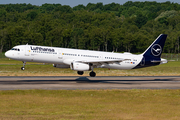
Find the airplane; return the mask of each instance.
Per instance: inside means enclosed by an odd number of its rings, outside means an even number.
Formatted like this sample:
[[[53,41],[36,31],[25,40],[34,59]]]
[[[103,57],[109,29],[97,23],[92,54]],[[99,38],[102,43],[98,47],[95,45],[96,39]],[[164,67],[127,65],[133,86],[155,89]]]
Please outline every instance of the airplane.
[[[162,59],[161,56],[163,49],[167,36],[166,34],[160,34],[154,42],[141,54],[136,55],[131,53],[126,52],[124,53],[105,52],[99,51],[85,50],[73,49],[65,48],[53,47],[43,46],[31,45],[25,44],[27,45],[19,45],[14,47],[6,52],[5,55],[8,58],[20,61],[24,62],[23,63],[23,67],[21,67],[21,70],[25,70],[25,66],[26,62],[52,63],[54,67],[59,68],[70,68],[73,70],[77,71],[77,74],[82,75],[84,74],[84,71],[92,71],[88,74],[92,77],[96,77],[96,73],[94,72],[94,68],[99,68],[120,69],[127,69],[125,70],[131,69],[142,68],[146,67],[155,66],[161,64],[167,63],[167,59]]]

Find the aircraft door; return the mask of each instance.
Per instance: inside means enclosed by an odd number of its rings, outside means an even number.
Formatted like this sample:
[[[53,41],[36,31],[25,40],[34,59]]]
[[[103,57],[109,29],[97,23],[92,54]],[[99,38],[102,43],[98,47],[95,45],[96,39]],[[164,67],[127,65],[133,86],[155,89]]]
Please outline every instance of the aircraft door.
[[[100,60],[103,60],[103,55],[100,54],[99,57]]]
[[[30,51],[29,46],[25,46],[25,56],[29,56],[30,55]]]
[[[59,50],[58,51],[58,59],[63,59],[63,53],[61,49]]]

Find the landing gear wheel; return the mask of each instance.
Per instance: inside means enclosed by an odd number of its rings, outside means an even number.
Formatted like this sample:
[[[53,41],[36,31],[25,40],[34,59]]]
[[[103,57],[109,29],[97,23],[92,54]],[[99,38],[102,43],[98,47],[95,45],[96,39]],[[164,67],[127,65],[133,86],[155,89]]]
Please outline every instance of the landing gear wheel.
[[[96,75],[96,73],[92,71],[93,72],[91,72],[88,74],[92,77],[95,77]]]
[[[84,74],[84,71],[77,71],[77,74],[82,75]]]
[[[25,67],[20,67],[22,68],[20,69],[24,71],[25,69]]]
[[[21,61],[23,62],[23,67],[21,67],[21,71],[22,69],[24,72],[26,63],[25,61]]]

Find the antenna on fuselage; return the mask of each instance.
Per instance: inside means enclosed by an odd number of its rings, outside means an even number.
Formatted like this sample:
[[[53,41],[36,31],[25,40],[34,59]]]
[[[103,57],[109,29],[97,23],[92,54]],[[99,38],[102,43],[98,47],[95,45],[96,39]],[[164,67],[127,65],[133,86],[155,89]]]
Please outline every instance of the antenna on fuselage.
[[[28,44],[29,43],[25,44],[28,45]]]

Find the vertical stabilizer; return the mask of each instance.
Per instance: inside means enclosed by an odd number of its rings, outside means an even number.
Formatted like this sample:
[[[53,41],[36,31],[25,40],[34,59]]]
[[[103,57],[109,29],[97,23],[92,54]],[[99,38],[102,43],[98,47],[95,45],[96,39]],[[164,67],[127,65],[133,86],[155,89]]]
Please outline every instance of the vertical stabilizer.
[[[167,60],[163,59],[161,59],[161,56],[163,49],[167,36],[168,35],[162,34],[160,34],[157,38],[144,52],[144,53],[141,54],[142,58],[141,62],[133,69],[138,68],[146,67],[153,66],[165,63],[167,63]]]
[[[160,59],[163,49],[167,36],[168,35],[162,34],[160,34],[154,42],[147,48],[143,54],[144,58],[145,57],[156,59]]]

